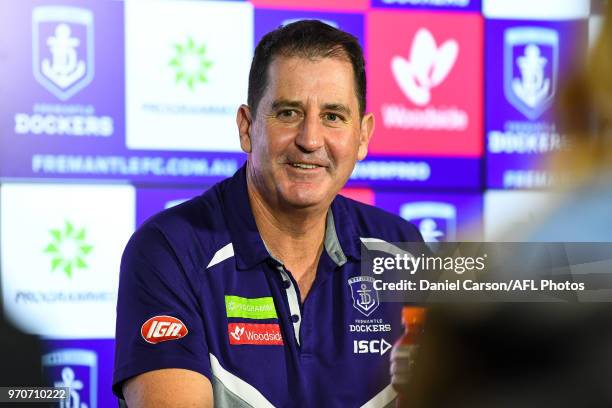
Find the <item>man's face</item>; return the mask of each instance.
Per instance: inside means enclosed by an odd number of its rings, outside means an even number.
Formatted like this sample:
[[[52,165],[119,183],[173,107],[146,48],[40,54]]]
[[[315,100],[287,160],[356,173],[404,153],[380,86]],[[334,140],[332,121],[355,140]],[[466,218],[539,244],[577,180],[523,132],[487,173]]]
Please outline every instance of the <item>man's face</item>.
[[[257,116],[248,121],[250,125],[245,133],[238,113],[238,122],[241,133],[241,144],[244,151],[249,153],[250,177],[258,191],[268,203],[278,207],[327,207],[348,179],[357,161],[365,157],[373,125],[372,115],[366,115],[361,120],[354,85],[353,69],[349,61],[341,58],[323,58],[314,60],[297,57],[276,57],[269,67],[267,88],[258,106]]]

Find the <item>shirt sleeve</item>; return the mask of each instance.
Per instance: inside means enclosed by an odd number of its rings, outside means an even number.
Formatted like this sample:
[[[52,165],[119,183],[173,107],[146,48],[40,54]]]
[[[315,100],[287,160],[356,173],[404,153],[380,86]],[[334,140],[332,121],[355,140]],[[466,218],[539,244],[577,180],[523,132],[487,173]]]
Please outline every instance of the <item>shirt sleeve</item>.
[[[186,266],[179,256],[166,235],[155,225],[146,224],[131,237],[124,252],[121,263],[117,308],[115,364],[114,368],[113,391],[116,396],[123,399],[122,386],[125,380],[148,371],[167,368],[182,368],[198,372],[211,379],[211,369],[199,293],[199,278],[192,267]],[[187,332],[183,337],[153,343],[146,341],[145,337],[149,331],[148,325],[143,336],[141,329],[144,323],[156,316],[169,316],[183,323]],[[172,333],[177,333],[179,328],[175,327]]]

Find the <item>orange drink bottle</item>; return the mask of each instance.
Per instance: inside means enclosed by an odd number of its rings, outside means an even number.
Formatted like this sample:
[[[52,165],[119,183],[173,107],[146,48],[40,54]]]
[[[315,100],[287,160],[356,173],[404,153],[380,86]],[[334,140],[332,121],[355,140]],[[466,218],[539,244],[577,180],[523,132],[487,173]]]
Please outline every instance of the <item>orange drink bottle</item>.
[[[417,306],[404,306],[402,310],[402,323],[404,327],[404,334],[395,342],[390,356],[391,362],[390,370],[391,372],[391,382],[398,395],[397,402],[397,406],[407,406],[407,398],[406,391],[414,369],[415,359],[419,344],[424,328],[425,308]]]

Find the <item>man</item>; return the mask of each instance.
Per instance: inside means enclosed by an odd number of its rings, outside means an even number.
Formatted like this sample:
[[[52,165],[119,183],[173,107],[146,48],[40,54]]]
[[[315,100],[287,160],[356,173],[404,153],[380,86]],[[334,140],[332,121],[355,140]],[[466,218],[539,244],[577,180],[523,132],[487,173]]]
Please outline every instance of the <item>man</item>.
[[[378,240],[390,242],[422,240],[417,230],[403,219],[337,195],[348,179],[357,160],[364,159],[374,125],[373,115],[365,113],[365,70],[361,48],[354,37],[317,21],[300,21],[266,34],[257,47],[250,71],[248,105],[241,105],[236,116],[241,146],[248,155],[246,164],[231,178],[221,182],[201,196],[153,217],[135,233],[123,254],[119,292],[114,390],[130,407],[157,406],[242,406],[383,406],[392,402],[395,395],[389,383],[389,346],[401,333],[400,304],[381,304],[370,280],[360,278],[360,243]]]

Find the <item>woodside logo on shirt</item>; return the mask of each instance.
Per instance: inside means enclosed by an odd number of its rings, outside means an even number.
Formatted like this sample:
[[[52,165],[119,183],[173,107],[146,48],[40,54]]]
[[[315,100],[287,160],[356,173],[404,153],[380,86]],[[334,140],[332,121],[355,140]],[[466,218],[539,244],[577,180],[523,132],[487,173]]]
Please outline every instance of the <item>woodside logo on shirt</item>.
[[[229,341],[231,345],[283,345],[283,341],[279,325],[277,324],[262,324],[240,323],[230,323],[228,326]]]
[[[141,327],[141,334],[144,340],[152,344],[156,344],[165,341],[178,339],[187,335],[188,331],[184,323],[180,320],[171,316],[161,315],[159,316],[155,316],[147,320]]]

